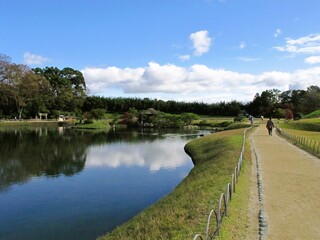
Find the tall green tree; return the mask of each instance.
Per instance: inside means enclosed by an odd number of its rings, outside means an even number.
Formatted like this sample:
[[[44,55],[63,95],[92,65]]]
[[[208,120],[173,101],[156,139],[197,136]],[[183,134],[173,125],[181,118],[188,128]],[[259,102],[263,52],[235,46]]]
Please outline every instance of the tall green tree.
[[[81,109],[86,97],[86,86],[84,78],[81,72],[77,70],[68,67],[61,70],[56,67],[46,67],[42,69],[38,68],[32,69],[37,75],[45,77],[49,81],[54,100],[54,104],[53,109],[71,112],[80,112],[80,108]]]
[[[25,65],[11,63],[5,56],[1,56],[0,65],[0,93],[2,104],[5,106],[10,106],[14,105],[19,119],[21,119],[24,110],[30,103],[36,99],[41,90],[47,90],[48,84],[44,78],[35,74]]]
[[[311,86],[309,87],[308,87],[305,95],[301,102],[301,104],[303,109],[302,113],[306,114],[320,109],[320,88],[317,86]]]

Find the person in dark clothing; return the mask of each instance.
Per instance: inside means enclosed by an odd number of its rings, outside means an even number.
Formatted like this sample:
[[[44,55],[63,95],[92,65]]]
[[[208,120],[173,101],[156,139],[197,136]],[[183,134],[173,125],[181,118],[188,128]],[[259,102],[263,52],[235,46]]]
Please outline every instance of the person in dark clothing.
[[[272,132],[274,125],[274,121],[273,123],[271,116],[267,122],[266,127],[268,130],[269,137],[270,136],[272,136]]]

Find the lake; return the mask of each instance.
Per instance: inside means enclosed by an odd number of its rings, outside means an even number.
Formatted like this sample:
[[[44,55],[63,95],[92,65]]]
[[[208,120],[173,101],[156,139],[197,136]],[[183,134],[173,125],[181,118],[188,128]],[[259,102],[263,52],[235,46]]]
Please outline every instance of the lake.
[[[193,138],[199,137],[200,132],[196,131],[130,131],[126,130],[105,132],[87,131],[81,131],[65,128],[39,128],[0,130],[0,239],[12,240],[19,239],[69,239],[93,239],[110,231],[130,219],[144,209],[157,201],[173,190],[187,175],[193,166],[191,159],[184,151],[184,145]]]

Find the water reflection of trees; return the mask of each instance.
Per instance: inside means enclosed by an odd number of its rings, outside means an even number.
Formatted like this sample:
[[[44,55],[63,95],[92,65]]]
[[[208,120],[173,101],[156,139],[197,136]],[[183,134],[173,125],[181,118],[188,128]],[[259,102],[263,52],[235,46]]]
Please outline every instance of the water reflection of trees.
[[[89,141],[86,137],[76,134],[78,137],[72,136],[75,132],[71,132],[68,134],[61,134],[55,129],[43,129],[38,128],[34,129],[9,131],[0,131],[0,189],[4,189],[10,185],[16,183],[28,181],[31,177],[44,175],[52,177],[62,174],[68,176],[72,175],[79,172],[84,168],[86,157],[87,141]]]
[[[42,176],[55,177],[61,175],[69,176],[81,172],[85,165],[87,154],[87,147],[94,146],[115,142],[127,142],[131,143],[146,142],[150,142],[167,137],[166,132],[151,129],[142,131],[140,130],[131,131],[127,130],[111,131],[108,133],[104,131],[100,132],[92,131],[81,131],[69,129],[43,128],[33,128],[14,130],[0,130],[0,191],[5,189],[12,184],[26,182],[32,177],[37,176]],[[181,134],[181,132],[171,132],[171,134]],[[193,137],[186,134],[185,138]]]

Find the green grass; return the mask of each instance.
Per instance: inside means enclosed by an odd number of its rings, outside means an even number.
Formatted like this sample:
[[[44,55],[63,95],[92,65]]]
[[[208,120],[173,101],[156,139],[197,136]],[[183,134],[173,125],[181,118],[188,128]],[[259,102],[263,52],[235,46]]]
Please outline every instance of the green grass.
[[[49,126],[47,125],[53,126],[57,126],[58,122],[54,120],[55,121],[49,120],[20,120],[22,121],[19,120],[15,121],[0,121],[0,127],[24,127],[41,126]]]
[[[317,110],[313,112],[304,116],[303,118],[309,119],[310,118],[319,118],[320,116],[320,110]]]
[[[278,127],[285,129],[306,130],[304,131],[320,131],[320,118],[312,118],[310,119],[304,119],[293,121],[283,122],[278,124]]]
[[[223,220],[219,236],[215,239],[222,240],[231,240],[248,239],[249,218],[250,198],[250,187],[252,183],[251,178],[251,171],[252,167],[251,154],[248,138],[247,137],[244,156],[245,161],[243,161],[241,172],[236,187],[236,192],[233,196],[233,198],[230,203],[228,211],[228,216]],[[247,136],[250,134],[247,132]]]
[[[286,123],[277,124],[282,130],[283,133],[281,135],[286,138],[292,143],[304,150],[315,156],[320,157],[320,133],[319,135],[320,127],[320,118],[315,118],[311,119],[306,119],[297,121]]]
[[[228,121],[228,120],[233,121],[233,118],[235,117],[225,116],[215,116],[203,115],[199,115],[199,118],[202,120],[208,119],[211,120],[209,119],[213,120],[217,120]]]
[[[282,128],[282,130],[290,134],[301,137],[305,137],[309,139],[315,140],[320,142],[320,136],[319,132],[311,131],[298,130],[294,129]]]
[[[109,124],[107,120],[93,120],[93,122],[92,123],[84,124],[76,124],[76,125],[72,127],[74,128],[79,129],[108,129],[110,128]]]
[[[318,117],[316,118],[302,119],[300,120],[294,121],[292,122],[301,123],[309,123],[320,124],[320,117]]]
[[[128,222],[106,235],[99,238],[100,240],[121,239],[192,239],[196,233],[205,233],[207,219],[210,209],[218,204],[220,194],[225,191],[226,184],[231,181],[231,176],[237,163],[241,149],[243,129],[237,129],[208,135],[190,142],[185,147],[186,151],[192,156],[195,166],[190,172],[188,176],[175,188],[175,190],[155,204],[145,210]],[[237,226],[244,224],[241,221]]]
[[[197,120],[195,120],[192,122],[194,123],[192,124],[197,125],[212,126],[213,127],[220,125],[222,123],[228,122],[233,123],[233,119],[229,118],[201,118]]]

